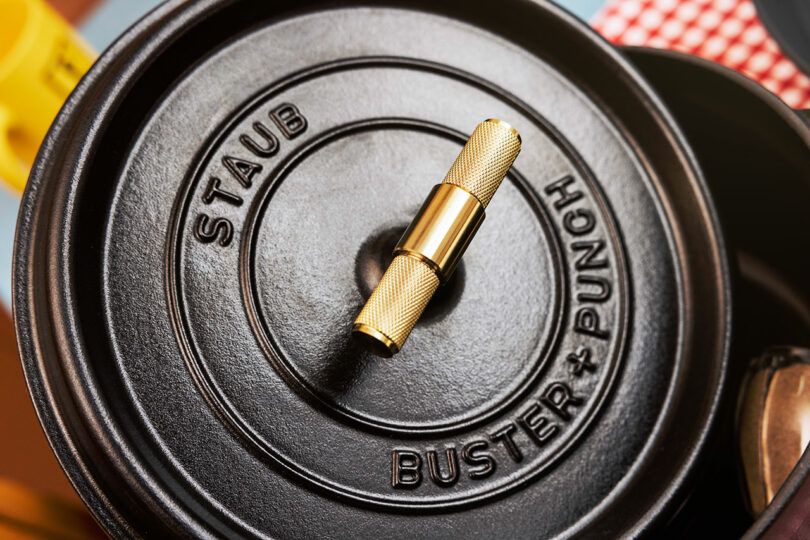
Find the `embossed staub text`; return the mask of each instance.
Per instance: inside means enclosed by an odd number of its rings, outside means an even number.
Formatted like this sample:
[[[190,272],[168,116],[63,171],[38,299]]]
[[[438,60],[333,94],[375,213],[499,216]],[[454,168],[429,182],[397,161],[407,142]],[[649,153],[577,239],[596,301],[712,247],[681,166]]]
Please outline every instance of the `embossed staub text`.
[[[234,236],[234,225],[230,219],[216,215],[213,211],[218,204],[224,204],[240,207],[243,203],[242,194],[253,186],[255,176],[261,173],[266,165],[266,161],[272,158],[278,153],[280,146],[279,138],[264,121],[255,121],[252,126],[255,133],[241,133],[238,139],[245,154],[222,156],[221,163],[226,174],[221,177],[211,174],[201,195],[202,202],[212,208],[212,213],[201,212],[196,216],[194,224],[194,236],[199,242],[216,244],[222,247],[228,247]],[[268,116],[280,134],[287,140],[292,140],[306,131],[309,123],[296,105],[289,103],[282,103],[269,110]]]

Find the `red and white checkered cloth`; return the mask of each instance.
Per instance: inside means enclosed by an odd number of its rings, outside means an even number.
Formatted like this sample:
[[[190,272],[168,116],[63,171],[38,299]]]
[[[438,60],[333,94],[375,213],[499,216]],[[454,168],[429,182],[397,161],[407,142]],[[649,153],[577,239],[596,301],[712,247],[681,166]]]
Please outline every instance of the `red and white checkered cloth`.
[[[592,26],[612,43],[626,45],[640,45],[678,50],[721,63],[738,71],[758,82],[779,96],[790,106],[796,108],[810,108],[810,79],[784,56],[757,16],[752,0],[611,0],[592,20]]]

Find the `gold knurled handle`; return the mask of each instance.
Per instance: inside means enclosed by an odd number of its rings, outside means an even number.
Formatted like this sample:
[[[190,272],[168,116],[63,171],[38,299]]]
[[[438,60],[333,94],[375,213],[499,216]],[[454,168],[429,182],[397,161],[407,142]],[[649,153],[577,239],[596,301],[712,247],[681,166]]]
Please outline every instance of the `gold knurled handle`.
[[[388,357],[399,351],[439,285],[439,278],[432,268],[424,262],[408,255],[398,255],[393,260],[354,323],[354,330],[373,337],[377,342],[381,342],[385,347],[379,350],[374,341],[370,341],[372,352]]]
[[[522,141],[516,130],[503,121],[490,119],[479,124],[467,142],[440,186],[435,187],[395,249],[395,257],[352,326],[354,334],[366,342],[370,351],[382,357],[390,357],[399,351],[441,282],[446,281],[484,218],[484,211],[520,151]]]
[[[496,119],[489,119],[479,124],[467,142],[446,176],[443,183],[457,185],[472,193],[482,204],[486,208],[521,149],[521,139],[517,131],[507,123]]]

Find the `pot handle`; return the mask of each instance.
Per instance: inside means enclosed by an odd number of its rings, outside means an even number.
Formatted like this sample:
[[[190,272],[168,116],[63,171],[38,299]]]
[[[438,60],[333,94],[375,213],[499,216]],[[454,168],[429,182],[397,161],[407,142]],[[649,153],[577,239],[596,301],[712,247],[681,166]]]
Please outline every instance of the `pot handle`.
[[[13,127],[13,119],[9,110],[5,108],[0,107],[0,178],[17,191],[21,192],[24,188],[29,172],[28,166],[23,161],[15,152],[11,143],[11,131]]]

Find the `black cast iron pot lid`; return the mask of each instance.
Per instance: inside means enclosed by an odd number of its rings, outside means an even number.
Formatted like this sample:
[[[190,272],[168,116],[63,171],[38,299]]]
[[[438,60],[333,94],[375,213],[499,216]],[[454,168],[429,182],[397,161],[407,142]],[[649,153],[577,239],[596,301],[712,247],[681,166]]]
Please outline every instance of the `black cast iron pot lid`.
[[[638,533],[666,523],[688,493],[710,436],[723,385],[730,326],[728,271],[715,217],[696,167],[668,116],[628,64],[573,16],[546,2],[416,2],[380,4],[211,1],[165,4],[135,26],[103,55],[65,107],[43,146],[24,198],[17,238],[15,318],[30,389],[51,444],[82,497],[111,534],[179,533],[285,537],[614,534]],[[371,357],[349,338],[350,324],[385,267],[392,247],[432,185],[440,181],[474,125],[486,117],[504,118],[521,132],[524,148],[457,272],[433,302],[401,353],[391,361]]]

